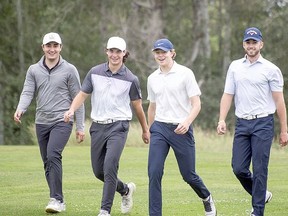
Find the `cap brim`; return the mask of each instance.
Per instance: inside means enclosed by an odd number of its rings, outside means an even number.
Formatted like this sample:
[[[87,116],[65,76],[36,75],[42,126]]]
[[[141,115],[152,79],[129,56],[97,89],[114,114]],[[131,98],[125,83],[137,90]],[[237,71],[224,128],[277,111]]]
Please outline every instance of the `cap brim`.
[[[154,51],[158,49],[158,50],[162,50],[168,52],[166,51],[170,51],[171,50],[164,47],[157,47],[151,50]]]
[[[123,52],[124,51],[126,50],[118,47],[106,47],[106,49],[117,49]]]
[[[244,38],[243,41],[244,42],[250,40],[261,41],[261,39],[260,38],[250,37],[246,37],[248,38]]]
[[[43,43],[43,45],[47,45],[46,44],[54,42],[55,43],[60,44],[62,44],[57,41],[52,41],[54,40]]]

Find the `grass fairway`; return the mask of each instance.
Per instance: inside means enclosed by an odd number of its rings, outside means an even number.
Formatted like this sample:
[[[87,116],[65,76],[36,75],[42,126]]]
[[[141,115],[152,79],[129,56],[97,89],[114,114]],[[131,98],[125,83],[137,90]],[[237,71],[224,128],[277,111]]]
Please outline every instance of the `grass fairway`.
[[[43,211],[49,199],[48,189],[44,175],[42,163],[40,157],[38,146],[0,146],[0,216],[7,216],[25,215],[30,216],[48,215]],[[221,137],[199,133],[196,135],[196,149],[197,171],[213,195],[215,200],[219,216],[238,216],[247,215],[251,208],[251,198],[242,188],[240,184],[233,174],[230,166],[231,154],[231,137]],[[95,179],[90,164],[89,136],[85,144],[77,145],[71,141],[64,151],[63,158],[63,187],[67,210],[60,215],[75,216],[85,216],[98,215],[102,190],[102,183]],[[163,181],[163,216],[193,216],[204,215],[202,202],[182,179],[179,173],[177,163],[171,150],[166,163]],[[147,165],[148,148],[143,144],[139,144],[141,140],[130,135],[120,163],[119,176],[125,182],[132,181],[136,183],[137,189],[134,198],[134,207],[129,216],[148,216],[148,188]],[[273,194],[273,199],[266,207],[265,215],[270,216],[288,215],[287,195],[288,191],[288,151],[278,148],[274,145],[271,154],[268,185]],[[112,211],[112,216],[120,216],[120,196],[116,194]]]

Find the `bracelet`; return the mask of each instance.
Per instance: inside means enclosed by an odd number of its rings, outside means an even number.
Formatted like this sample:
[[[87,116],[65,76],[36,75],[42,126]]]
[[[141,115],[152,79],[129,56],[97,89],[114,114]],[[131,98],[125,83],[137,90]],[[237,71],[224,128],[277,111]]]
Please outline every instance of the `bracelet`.
[[[222,120],[218,121],[218,124],[223,123],[225,123],[225,120]]]

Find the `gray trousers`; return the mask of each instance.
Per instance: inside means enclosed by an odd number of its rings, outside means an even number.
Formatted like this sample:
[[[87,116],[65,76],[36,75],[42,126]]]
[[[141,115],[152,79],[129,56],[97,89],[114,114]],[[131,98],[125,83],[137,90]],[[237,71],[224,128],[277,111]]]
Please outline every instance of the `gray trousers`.
[[[44,166],[45,174],[46,178],[50,191],[50,198],[54,198],[63,202],[62,181],[62,152],[69,139],[72,129],[73,123],[58,122],[52,125],[36,124],[36,132],[40,150],[40,152]]]
[[[112,207],[115,194],[116,191],[122,195],[124,195],[128,190],[127,184],[125,184],[117,177],[118,173],[119,163],[120,158],[125,145],[129,128],[129,121],[118,121],[113,123],[107,124],[100,124],[93,122],[90,128],[91,142],[91,161],[94,174],[98,179],[104,182],[102,196],[101,209],[106,210],[110,213]]]

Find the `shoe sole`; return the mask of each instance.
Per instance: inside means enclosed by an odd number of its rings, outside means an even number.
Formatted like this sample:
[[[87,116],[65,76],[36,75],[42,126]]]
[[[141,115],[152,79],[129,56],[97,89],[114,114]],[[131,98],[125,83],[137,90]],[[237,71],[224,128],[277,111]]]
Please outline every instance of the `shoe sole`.
[[[51,208],[47,208],[45,211],[48,213],[60,213],[62,211],[58,211],[56,210]]]

